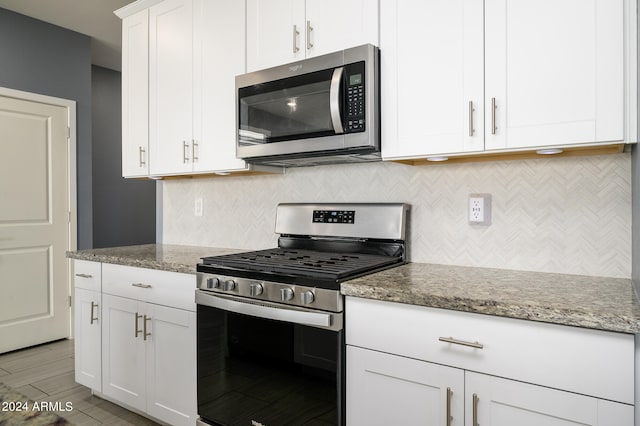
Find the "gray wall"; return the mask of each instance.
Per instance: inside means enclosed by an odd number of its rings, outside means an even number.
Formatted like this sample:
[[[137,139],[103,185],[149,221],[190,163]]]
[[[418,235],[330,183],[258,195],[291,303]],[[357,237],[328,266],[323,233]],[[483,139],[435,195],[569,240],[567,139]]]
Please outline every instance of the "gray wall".
[[[155,181],[122,178],[121,167],[121,76],[120,72],[96,66],[92,66],[92,115],[93,151],[93,244],[94,248],[149,243],[154,243],[156,236],[155,206],[156,188]]]
[[[4,9],[0,9],[0,86],[25,91],[73,100],[77,102],[77,194],[78,216],[78,248],[92,248],[92,191],[91,98],[91,64],[90,37],[27,17]]]

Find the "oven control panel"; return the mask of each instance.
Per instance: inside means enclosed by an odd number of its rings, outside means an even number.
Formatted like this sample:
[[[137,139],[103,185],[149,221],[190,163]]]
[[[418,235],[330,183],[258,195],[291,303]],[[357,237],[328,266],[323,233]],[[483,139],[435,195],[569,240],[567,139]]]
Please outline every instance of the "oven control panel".
[[[197,283],[198,289],[209,292],[245,297],[256,300],[336,312],[341,312],[343,308],[343,299],[339,291],[306,286],[295,285],[261,280],[224,276],[215,274],[197,272]]]
[[[313,223],[330,223],[351,224],[355,224],[355,210],[313,210]]]

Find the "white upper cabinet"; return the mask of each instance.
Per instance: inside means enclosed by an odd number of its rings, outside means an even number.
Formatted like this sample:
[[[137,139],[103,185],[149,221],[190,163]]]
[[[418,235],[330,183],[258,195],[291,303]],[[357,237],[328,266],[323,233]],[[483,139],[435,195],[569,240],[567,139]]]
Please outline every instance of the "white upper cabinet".
[[[378,0],[247,0],[247,71],[253,71],[368,43],[378,45]]]
[[[192,168],[192,160],[194,152],[192,127],[193,105],[193,22],[192,0],[166,0],[150,8],[149,12],[150,22],[149,26],[150,32],[150,98],[150,175],[191,172]]]
[[[384,158],[397,158],[458,152],[480,151],[484,150],[483,33],[483,0],[381,0],[380,9],[381,86],[382,142],[382,153]]]
[[[486,115],[486,150],[615,141],[624,141],[624,0],[485,0]]]
[[[149,172],[148,155],[148,115],[149,111],[148,96],[148,40],[149,36],[148,27],[148,10],[143,10],[123,19],[122,25],[122,174],[126,177],[146,176]]]
[[[211,0],[194,0],[194,28],[195,32],[194,43],[194,116],[193,129],[196,146],[193,167],[194,172],[213,171],[226,171],[247,170],[247,164],[235,155],[236,128],[235,107],[235,76],[246,72],[245,50],[245,3],[241,1]]]
[[[549,146],[571,147],[576,145],[636,142],[635,115],[637,110],[635,33],[635,3],[622,0],[452,0],[380,0],[380,25],[382,113],[382,152],[385,159],[413,158],[490,151],[512,151]]]
[[[244,171],[250,170],[251,166],[235,157],[236,132],[235,125],[235,76],[246,71],[245,48],[246,40],[245,1],[199,0],[139,0],[118,11],[123,20],[123,177],[176,175]]]

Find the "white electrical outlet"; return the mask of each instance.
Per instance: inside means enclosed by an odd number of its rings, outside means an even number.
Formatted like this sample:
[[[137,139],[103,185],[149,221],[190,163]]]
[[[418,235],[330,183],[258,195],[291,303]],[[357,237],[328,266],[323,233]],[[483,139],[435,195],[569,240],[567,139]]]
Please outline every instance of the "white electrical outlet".
[[[470,194],[469,196],[468,211],[469,223],[473,225],[491,225],[491,194]]]
[[[195,207],[194,212],[195,216],[200,217],[204,216],[203,215],[203,199],[201,198],[197,198],[195,201]]]

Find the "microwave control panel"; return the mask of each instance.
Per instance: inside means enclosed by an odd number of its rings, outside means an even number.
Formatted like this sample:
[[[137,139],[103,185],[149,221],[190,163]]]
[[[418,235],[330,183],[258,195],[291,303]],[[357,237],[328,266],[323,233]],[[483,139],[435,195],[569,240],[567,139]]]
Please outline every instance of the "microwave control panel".
[[[345,66],[346,74],[346,110],[347,114],[346,121],[346,133],[361,132],[365,131],[365,89],[364,62],[360,62],[351,64]]]

